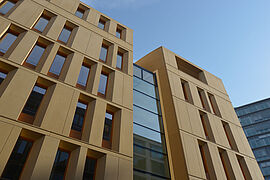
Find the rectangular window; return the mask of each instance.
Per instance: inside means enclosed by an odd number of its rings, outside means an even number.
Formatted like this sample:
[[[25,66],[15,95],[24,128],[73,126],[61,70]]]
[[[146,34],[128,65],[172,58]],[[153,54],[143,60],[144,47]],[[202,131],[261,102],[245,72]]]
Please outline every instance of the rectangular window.
[[[97,160],[90,157],[87,157],[86,160],[84,170],[83,176],[83,180],[94,180],[95,178],[95,172],[96,168]]]
[[[243,175],[245,180],[252,179],[252,178],[249,171],[246,163],[244,158],[238,155],[236,155],[237,157],[238,162],[241,169],[241,171]]]
[[[41,33],[44,31],[48,24],[51,18],[51,16],[49,16],[44,13],[40,16],[39,20],[38,20],[33,28],[35,30]]]
[[[213,95],[209,93],[208,94],[208,95],[212,109],[214,114],[221,117],[221,115],[216,102],[214,95]]]
[[[55,57],[53,62],[48,73],[48,75],[49,75],[55,78],[58,78],[61,72],[63,66],[66,60],[66,57],[68,57],[64,54],[58,51],[58,52]]]
[[[0,70],[0,85],[2,83],[5,78],[6,78],[7,74],[5,71]]]
[[[105,115],[105,121],[103,135],[103,139],[102,146],[107,148],[111,148],[112,137],[112,133],[113,119],[113,113],[111,113],[107,111]]]
[[[77,104],[76,110],[74,116],[72,125],[70,135],[72,137],[79,139],[81,138],[81,135],[83,128],[85,116],[88,105],[85,103],[79,101]]]
[[[107,60],[108,53],[108,49],[109,47],[107,45],[103,44],[102,45],[99,58],[101,61],[106,62]]]
[[[98,90],[98,94],[102,96],[105,96],[106,94],[107,88],[108,78],[108,74],[107,74],[104,72],[102,72],[100,76],[100,81]]]
[[[105,29],[105,27],[106,21],[102,19],[100,19],[98,25],[99,28],[103,30]]]
[[[205,151],[202,144],[199,144],[199,147],[201,156],[203,163],[204,168],[206,176],[206,179],[210,179],[209,170],[207,163]]]
[[[36,84],[33,89],[24,107],[20,116],[19,115],[19,120],[32,124],[35,116],[41,103],[44,96],[46,92],[46,88],[39,86],[41,85]]]
[[[226,122],[222,121],[222,125],[228,141],[231,148],[232,149],[236,151],[238,151],[238,149],[235,141],[233,137],[233,135],[230,128],[229,124]]]
[[[116,38],[117,36],[120,40],[122,37],[122,29],[121,29],[117,27],[116,34]]]
[[[66,170],[68,163],[70,154],[71,153],[61,149],[58,149],[54,163],[51,173],[50,178],[50,180],[64,180],[65,178]]]
[[[204,97],[204,91],[202,89],[198,88],[197,88],[200,99],[203,109],[206,109],[206,105]]]
[[[83,63],[80,71],[77,83],[77,87],[84,89],[86,88],[88,79],[90,74],[90,66],[89,66],[84,63]]]
[[[69,26],[65,25],[60,34],[58,40],[59,41],[65,44],[67,44],[68,41],[71,35],[73,28]]]
[[[19,137],[11,154],[3,172],[1,178],[6,179],[19,179],[22,172],[25,164],[26,162],[33,143],[31,141],[23,139],[22,137]]]
[[[3,15],[7,14],[16,4],[18,1],[19,0],[3,0],[0,4],[0,14]]]
[[[117,54],[117,62],[116,67],[121,70],[122,70],[123,62],[123,53],[119,52]]]
[[[200,117],[204,131],[204,133],[206,137],[206,139],[209,139],[209,134],[206,122],[206,116],[208,116],[204,113],[200,111],[200,113],[199,111]]]
[[[85,10],[79,7],[78,8],[75,13],[76,16],[82,19],[85,12]]]
[[[181,86],[182,88],[185,101],[192,103],[191,95],[189,87],[188,82],[181,79]]]
[[[45,51],[46,47],[46,45],[39,42],[37,42],[31,51],[29,55],[26,60],[25,59],[24,65],[33,69],[37,66],[41,58]]]
[[[228,180],[233,179],[235,179],[235,177],[232,170],[231,164],[230,164],[228,156],[226,151],[222,149],[219,148],[219,155],[225,172],[225,174]]]
[[[10,29],[0,38],[0,55],[4,55],[15,41],[17,38],[19,34],[19,33],[14,31]]]

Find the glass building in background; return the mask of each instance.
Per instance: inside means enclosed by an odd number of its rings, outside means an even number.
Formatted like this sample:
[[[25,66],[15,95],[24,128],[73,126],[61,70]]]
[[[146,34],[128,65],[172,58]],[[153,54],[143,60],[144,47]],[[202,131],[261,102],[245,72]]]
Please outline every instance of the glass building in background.
[[[235,108],[237,114],[240,120],[241,124],[248,139],[250,145],[258,162],[259,165],[266,180],[270,180],[270,98]]]
[[[157,180],[170,179],[170,176],[168,164],[168,160],[162,118],[162,114],[161,114],[159,97],[155,74],[144,69],[134,64],[133,83],[133,116],[134,152],[133,162],[134,172],[134,180]]]

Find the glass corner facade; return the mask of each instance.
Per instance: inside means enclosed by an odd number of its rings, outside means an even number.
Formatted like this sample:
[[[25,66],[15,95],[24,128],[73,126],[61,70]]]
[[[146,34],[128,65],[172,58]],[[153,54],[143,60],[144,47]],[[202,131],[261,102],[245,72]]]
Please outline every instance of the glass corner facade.
[[[158,91],[157,85],[156,78],[155,74],[144,69],[134,64],[133,83],[133,125],[134,145],[133,143],[134,151],[133,163],[134,173],[134,180],[158,180],[171,179],[170,176],[165,138],[163,124]]]

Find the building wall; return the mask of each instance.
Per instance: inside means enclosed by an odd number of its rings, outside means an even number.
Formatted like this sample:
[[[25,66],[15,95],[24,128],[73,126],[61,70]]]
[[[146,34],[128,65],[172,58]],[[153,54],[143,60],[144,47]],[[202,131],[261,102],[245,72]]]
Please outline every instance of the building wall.
[[[270,143],[269,139],[270,133],[269,128],[270,130],[270,99],[265,99],[260,101],[249,104],[239,107],[235,108],[235,109],[248,140],[251,147],[259,165],[265,178],[266,179],[270,179]]]
[[[263,179],[263,178],[247,140],[228,96],[221,80],[208,72],[192,64],[183,58],[163,47],[160,47],[136,62],[136,64],[146,69],[156,73],[159,89],[161,106],[163,117],[170,169],[172,179],[226,179],[226,176],[231,179]],[[181,85],[181,80],[185,87],[185,91]],[[199,97],[198,89],[201,93],[201,98]],[[204,106],[203,108],[201,100],[203,99]],[[201,120],[201,113],[204,120]]]
[[[20,35],[4,55],[0,57],[0,69],[7,71],[7,76],[0,86],[0,176],[3,171],[19,136],[33,141],[33,145],[21,175],[21,179],[49,179],[57,149],[61,148],[70,151],[70,160],[66,172],[66,179],[82,179],[86,155],[97,159],[96,179],[133,179],[133,151],[132,120],[132,111],[133,37],[133,31],[125,26],[77,0],[20,0],[7,14],[0,16],[0,37],[11,27],[21,31]],[[35,83],[46,85],[48,88],[32,124],[20,121],[18,119]],[[78,99],[87,100],[88,108],[81,140],[70,137],[70,131]],[[24,63],[35,44],[40,39],[49,43],[41,62],[34,70],[25,66]],[[114,117],[112,146],[110,149],[102,147],[102,141],[106,109],[114,112]],[[58,79],[52,78],[47,74],[59,48],[65,52],[68,52],[68,56]],[[76,86],[81,67],[84,60],[91,64],[91,68],[86,89],[81,89]],[[44,11],[54,14],[45,30],[41,33],[32,29]],[[109,74],[106,97],[102,97],[98,95],[100,76],[102,71]],[[59,42],[58,38],[66,22],[74,26],[70,38],[66,44]],[[108,56],[106,64],[99,60],[102,43],[109,44]],[[123,70],[116,69],[117,53],[120,48],[124,52]],[[79,5],[86,8],[83,20],[74,15]],[[97,27],[100,17],[107,19],[104,31]],[[123,36],[121,40],[115,36],[117,26],[123,27]]]

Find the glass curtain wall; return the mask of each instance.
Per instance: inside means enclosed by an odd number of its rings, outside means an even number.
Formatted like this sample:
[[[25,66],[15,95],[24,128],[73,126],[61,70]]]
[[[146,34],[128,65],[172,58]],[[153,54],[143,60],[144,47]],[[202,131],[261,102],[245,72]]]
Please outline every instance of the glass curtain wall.
[[[133,164],[134,172],[134,180],[159,180],[170,179],[170,175],[168,161],[163,125],[162,117],[156,80],[155,74],[152,73],[134,64],[133,85],[133,116],[134,154],[134,166]]]

